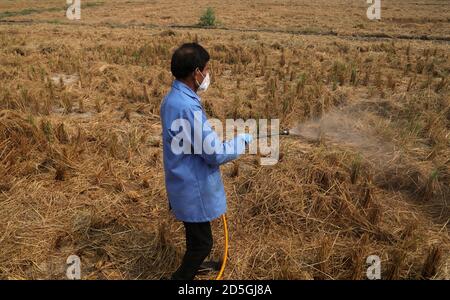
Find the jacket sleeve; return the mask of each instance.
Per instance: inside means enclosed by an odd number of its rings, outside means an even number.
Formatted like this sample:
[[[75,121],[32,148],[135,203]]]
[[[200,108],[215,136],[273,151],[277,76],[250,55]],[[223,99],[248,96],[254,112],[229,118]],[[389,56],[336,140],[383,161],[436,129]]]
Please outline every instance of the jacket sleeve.
[[[239,135],[228,141],[223,142],[212,128],[203,110],[199,107],[197,108],[191,108],[185,111],[185,115],[191,126],[191,138],[190,142],[193,146],[194,154],[199,155],[205,160],[207,164],[216,166],[224,164],[237,158],[245,152],[245,140]]]

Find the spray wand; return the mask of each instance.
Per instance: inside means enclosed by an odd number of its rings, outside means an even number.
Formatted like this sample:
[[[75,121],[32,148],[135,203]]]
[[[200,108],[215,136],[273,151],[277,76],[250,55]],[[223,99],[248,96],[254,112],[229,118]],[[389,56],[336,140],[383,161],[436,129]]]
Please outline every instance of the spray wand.
[[[290,130],[288,129],[284,129],[279,132],[280,133],[270,134],[258,135],[257,137],[258,139],[267,138],[274,136],[289,136],[290,134]]]

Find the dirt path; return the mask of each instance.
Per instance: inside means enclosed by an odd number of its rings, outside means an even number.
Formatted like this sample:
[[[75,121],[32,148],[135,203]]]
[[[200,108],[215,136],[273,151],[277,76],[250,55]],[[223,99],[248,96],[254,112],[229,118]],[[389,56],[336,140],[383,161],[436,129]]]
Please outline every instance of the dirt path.
[[[272,29],[268,28],[264,29],[240,28],[219,27],[211,28],[204,28],[200,26],[190,25],[168,25],[168,26],[152,24],[140,24],[130,25],[124,24],[98,23],[92,24],[84,23],[62,22],[57,23],[50,21],[22,20],[0,20],[0,25],[23,24],[23,25],[46,24],[51,24],[77,26],[82,26],[95,27],[102,26],[112,28],[133,28],[156,29],[182,29],[205,30],[218,30],[234,32],[261,33],[268,33],[289,34],[303,36],[330,36],[343,39],[375,41],[386,40],[402,40],[425,41],[430,41],[450,44],[450,36],[406,35],[395,34],[391,35],[384,33],[354,34],[342,34],[332,31],[326,31],[320,32],[304,30],[292,30]]]

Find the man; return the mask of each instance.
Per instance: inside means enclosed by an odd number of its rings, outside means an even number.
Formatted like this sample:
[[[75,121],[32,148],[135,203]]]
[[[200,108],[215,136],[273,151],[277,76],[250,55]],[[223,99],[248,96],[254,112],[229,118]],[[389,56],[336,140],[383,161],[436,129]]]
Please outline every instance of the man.
[[[245,146],[252,141],[252,136],[247,134],[240,134],[230,141],[222,142],[210,126],[203,108],[198,93],[206,91],[210,84],[209,63],[210,57],[207,51],[196,42],[183,45],[174,52],[171,62],[171,72],[175,78],[170,92],[164,99],[161,105],[161,112],[164,162],[166,188],[170,207],[177,219],[183,222],[186,235],[186,251],[181,265],[171,278],[177,280],[193,280],[205,258],[210,254],[213,244],[210,222],[226,212],[226,197],[219,166],[237,158],[241,154],[245,152]]]

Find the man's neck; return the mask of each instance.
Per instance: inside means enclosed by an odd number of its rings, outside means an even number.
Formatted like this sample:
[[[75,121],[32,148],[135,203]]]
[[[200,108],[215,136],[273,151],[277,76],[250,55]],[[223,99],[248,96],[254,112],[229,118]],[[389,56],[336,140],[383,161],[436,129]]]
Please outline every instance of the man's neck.
[[[197,93],[198,88],[197,88],[195,83],[191,81],[182,79],[178,79],[178,80],[186,85],[190,88],[196,93]]]

